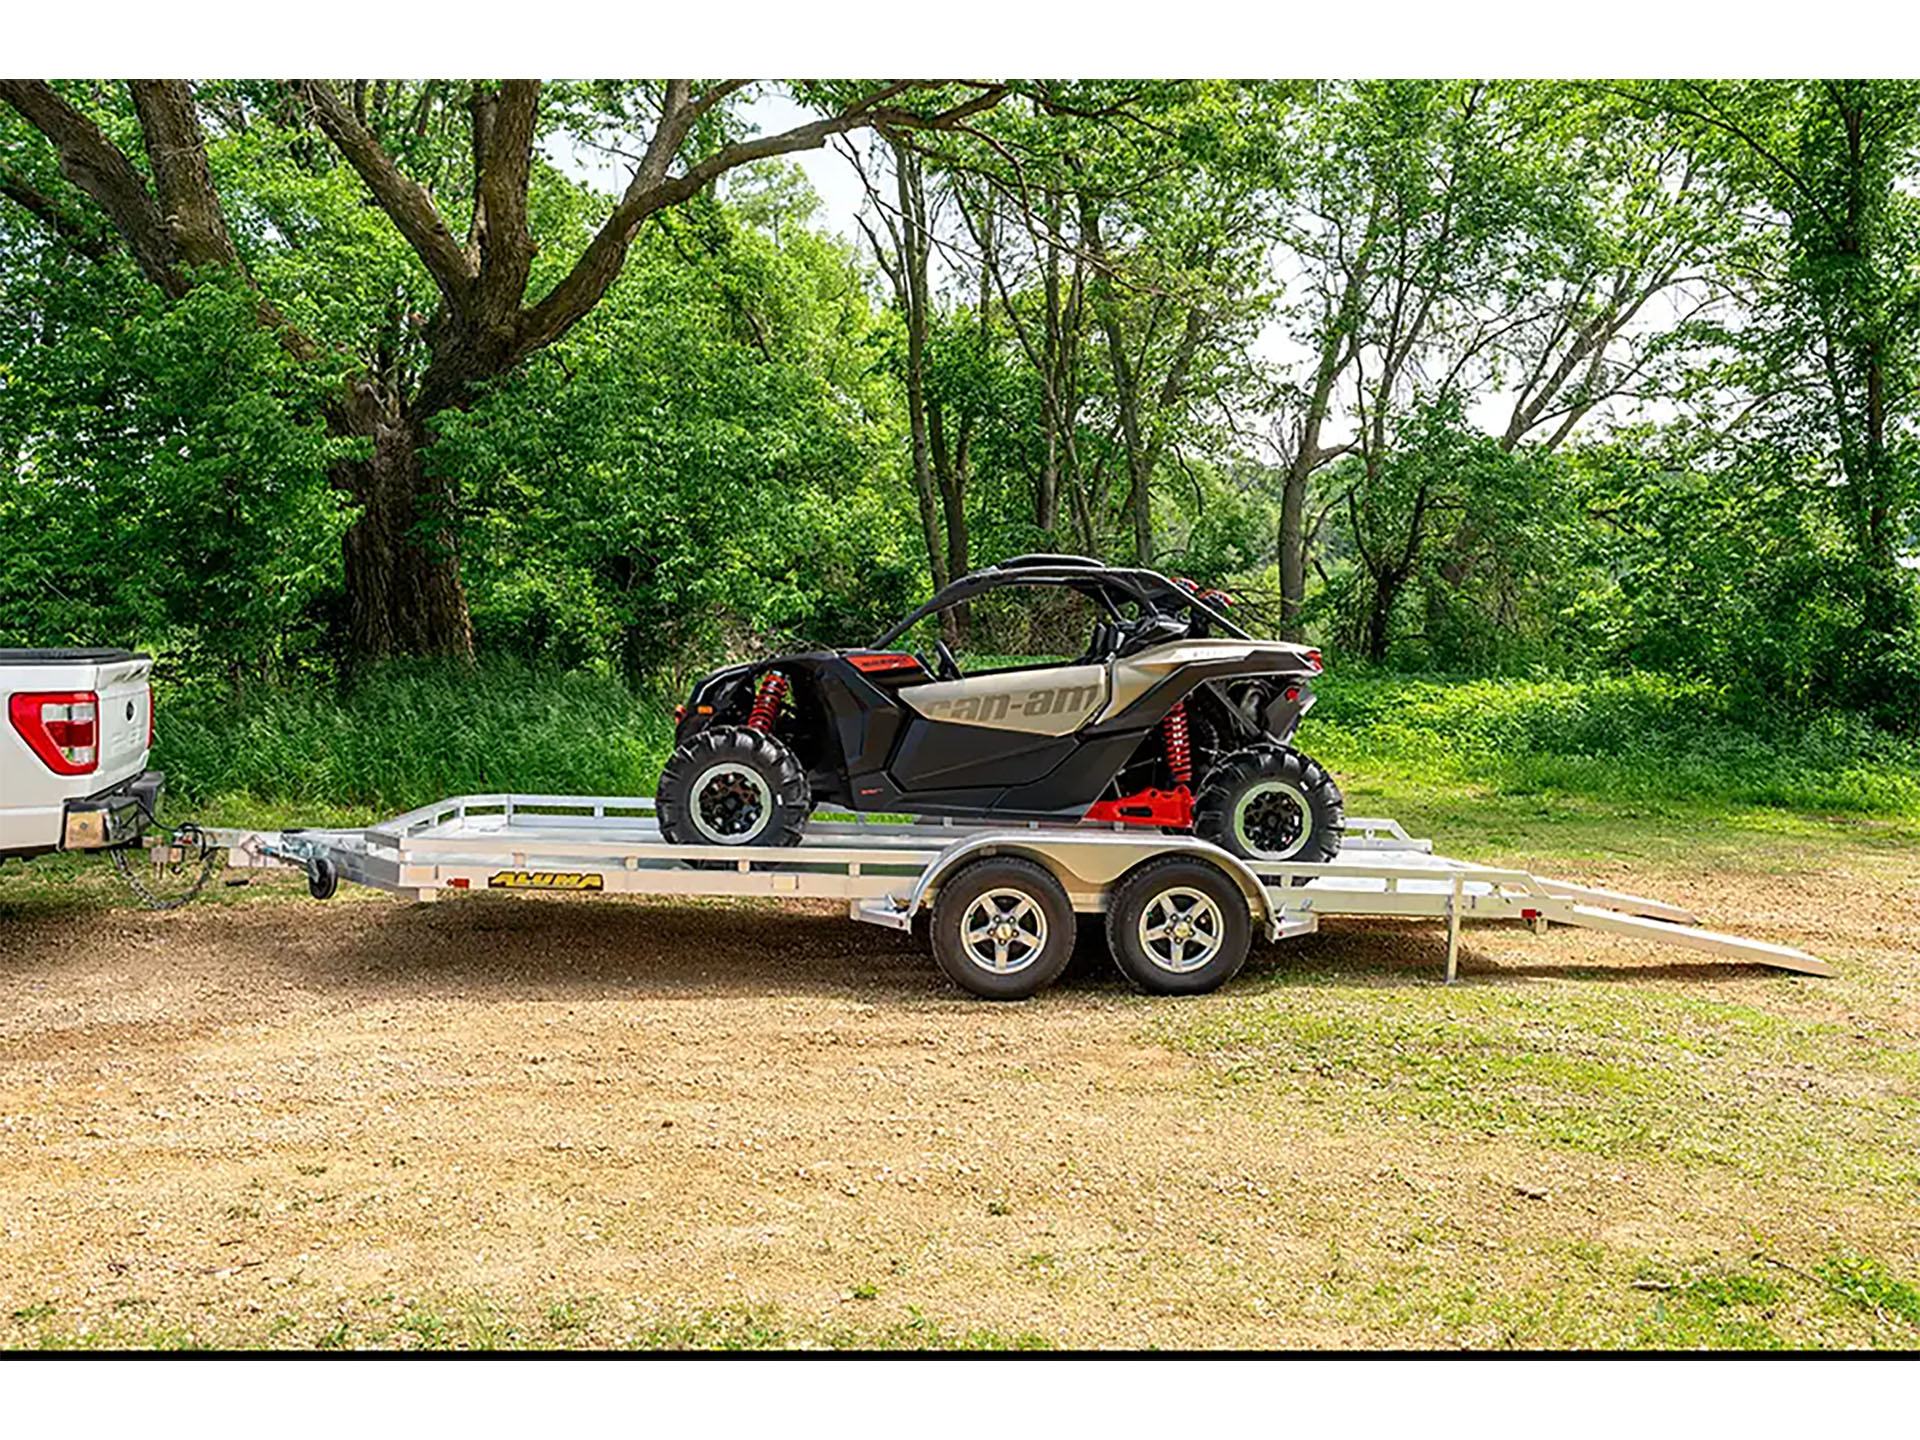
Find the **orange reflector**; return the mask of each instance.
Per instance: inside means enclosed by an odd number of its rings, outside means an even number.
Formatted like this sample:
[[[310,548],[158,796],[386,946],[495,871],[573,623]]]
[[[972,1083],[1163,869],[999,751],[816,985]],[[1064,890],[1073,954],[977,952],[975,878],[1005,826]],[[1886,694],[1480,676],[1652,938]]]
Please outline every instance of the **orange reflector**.
[[[911,654],[897,653],[850,654],[847,661],[857,670],[869,674],[920,668],[920,662]]]

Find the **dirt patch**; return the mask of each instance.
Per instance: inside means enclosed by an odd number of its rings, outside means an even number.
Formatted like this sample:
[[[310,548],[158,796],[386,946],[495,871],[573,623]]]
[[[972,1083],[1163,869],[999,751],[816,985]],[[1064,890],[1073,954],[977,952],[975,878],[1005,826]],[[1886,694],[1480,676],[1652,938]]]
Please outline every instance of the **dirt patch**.
[[[376,899],[319,906],[289,898],[171,914],[15,910],[0,935],[0,1339],[150,1343],[1037,1343],[1134,1346],[1697,1342],[1656,1325],[1695,1270],[1641,1274],[1650,1256],[1689,1266],[1787,1263],[1806,1275],[1835,1249],[1884,1258],[1891,1274],[1920,1274],[1919,1199],[1769,1187],[1735,1170],[1561,1144],[1526,1129],[1342,1103],[1345,1092],[1236,1080],[1211,1051],[1169,1042],[1165,1020],[1355,994],[1379,1004],[1433,985],[1441,952],[1433,926],[1355,925],[1265,952],[1228,991],[1187,1006],[1139,998],[1095,967],[1032,1003],[1002,1007],[959,997],[909,939],[851,925],[836,909],[477,897],[413,906]],[[1698,901],[1732,929],[1812,945],[1840,966],[1831,983],[1682,961],[1612,937],[1470,930],[1463,988],[1561,988],[1621,1001],[1620,1025],[1647,995],[1871,1033],[1882,1050],[1913,1046],[1913,917],[1844,906],[1812,935],[1773,877],[1673,876],[1656,893]],[[1708,1288],[1743,1298],[1740,1324],[1796,1341],[1873,1342],[1883,1321],[1788,1276],[1787,1285]],[[1770,1093],[1807,1077],[1779,1056],[1741,1072]],[[1882,1104],[1913,1098],[1897,1067],[1875,1081]],[[1854,875],[1796,877],[1799,887],[1860,885]]]

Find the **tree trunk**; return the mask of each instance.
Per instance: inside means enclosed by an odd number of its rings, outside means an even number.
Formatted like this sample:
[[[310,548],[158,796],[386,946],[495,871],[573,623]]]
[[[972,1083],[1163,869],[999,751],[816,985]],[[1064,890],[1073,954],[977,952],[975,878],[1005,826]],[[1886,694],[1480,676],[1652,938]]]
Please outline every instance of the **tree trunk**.
[[[1376,576],[1367,619],[1365,638],[1365,652],[1369,661],[1379,664],[1386,659],[1390,642],[1392,614],[1406,576],[1397,571],[1388,571]]]
[[[1297,642],[1304,638],[1301,620],[1306,584],[1307,553],[1304,514],[1310,470],[1296,458],[1284,477],[1279,539],[1279,572],[1281,595],[1281,638]]]
[[[376,395],[361,387],[346,418],[354,435],[372,441],[371,456],[337,465],[333,479],[360,507],[343,540],[350,646],[355,659],[378,660],[403,655],[472,657],[473,641],[453,522],[455,510],[451,484],[429,473],[422,455],[428,438],[424,421],[391,395]]]
[[[893,146],[900,213],[900,294],[907,333],[906,397],[910,423],[912,476],[934,590],[944,589],[950,580],[938,512],[927,416],[926,347],[929,324],[928,250],[924,188],[917,158],[902,145]],[[950,641],[953,636],[953,622],[950,616],[944,618]]]
[[[946,441],[944,408],[937,399],[928,401],[926,408],[929,444],[946,536],[946,582],[962,577],[970,570],[969,541],[965,507],[970,423],[965,419],[961,420],[959,437],[950,453]],[[948,643],[958,645],[966,639],[970,607],[964,601],[943,612],[942,617]]]
[[[1058,516],[1060,421],[1055,372],[1059,344],[1059,248],[1048,244],[1043,274],[1042,376],[1044,456],[1036,490],[1035,516],[1037,528],[1050,535],[1056,527]]]
[[[1296,642],[1302,639],[1301,619],[1304,603],[1307,564],[1306,499],[1313,474],[1339,449],[1324,450],[1320,442],[1335,385],[1354,355],[1350,332],[1357,321],[1357,278],[1343,295],[1335,323],[1322,340],[1313,389],[1300,422],[1298,440],[1283,480],[1282,509],[1279,539],[1282,637]]]
[[[1150,467],[1142,438],[1136,380],[1127,355],[1118,315],[1110,296],[1101,308],[1101,323],[1107,338],[1114,382],[1115,402],[1120,416],[1126,454],[1129,483],[1127,501],[1134,537],[1134,560],[1139,566],[1151,565],[1153,557],[1151,517]]]

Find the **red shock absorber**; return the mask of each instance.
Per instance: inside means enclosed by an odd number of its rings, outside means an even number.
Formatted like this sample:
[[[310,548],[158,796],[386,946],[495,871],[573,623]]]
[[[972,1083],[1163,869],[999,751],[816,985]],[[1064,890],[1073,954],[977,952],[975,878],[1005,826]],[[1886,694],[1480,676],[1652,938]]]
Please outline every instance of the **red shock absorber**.
[[[1188,717],[1183,699],[1171,707],[1162,723],[1167,759],[1172,779],[1176,785],[1189,785],[1192,780],[1191,748]]]
[[[763,734],[771,733],[780,706],[789,688],[789,680],[778,671],[769,671],[760,679],[751,711],[746,723],[748,728]]]

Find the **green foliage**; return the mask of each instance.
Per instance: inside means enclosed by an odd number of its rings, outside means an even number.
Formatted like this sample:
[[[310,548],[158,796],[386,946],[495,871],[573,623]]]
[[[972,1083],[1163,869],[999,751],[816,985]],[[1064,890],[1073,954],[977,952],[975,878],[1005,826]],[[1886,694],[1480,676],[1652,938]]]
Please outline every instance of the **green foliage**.
[[[294,362],[255,318],[253,296],[222,285],[203,285],[172,305],[136,286],[104,303],[99,292],[50,255],[34,269],[0,276],[0,402],[0,453],[9,460],[9,479],[0,488],[0,635],[13,644],[97,643],[107,637],[146,644],[189,668],[270,675],[313,653],[324,640],[324,601],[338,588],[343,514],[325,474],[342,449],[311,418],[319,380]]]
[[[322,685],[203,685],[160,691],[155,764],[168,771],[171,791],[182,813],[277,814],[320,805],[368,814],[397,812],[452,794],[510,790],[526,793],[650,794],[672,740],[671,704],[601,674],[538,669],[502,661],[477,671],[462,665],[399,665],[371,670],[346,689]]]
[[[1422,678],[1350,669],[1333,671],[1316,686],[1321,700],[1306,722],[1315,752],[1342,772],[1365,777],[1389,773],[1430,782],[1472,782],[1500,794],[1588,796],[1652,807],[1706,803],[1772,806],[1795,810],[1920,817],[1920,745],[1877,729],[1863,717],[1830,710],[1811,717],[1749,704],[1705,683],[1641,673],[1587,680]]]
[[[786,181],[753,197],[750,220],[712,203],[669,218],[645,236],[610,298],[559,346],[441,423],[434,460],[463,481],[470,505],[466,545],[476,631],[483,650],[578,664],[612,659],[634,677],[759,636],[867,631],[915,590],[918,565],[898,548],[887,514],[901,503],[885,453],[892,436],[890,392],[872,369],[884,339],[850,252],[801,224],[813,198]]]

